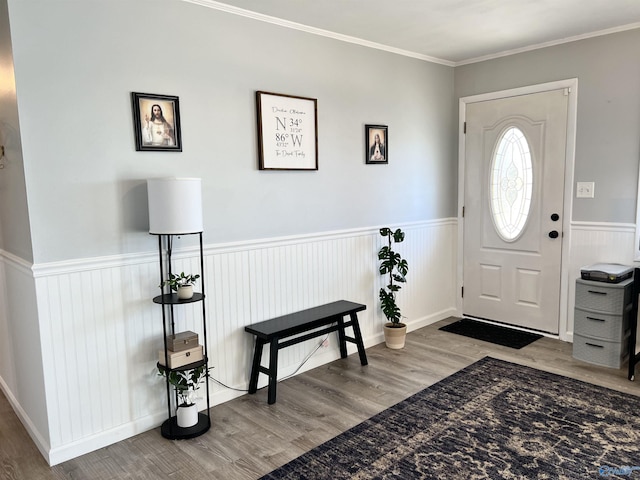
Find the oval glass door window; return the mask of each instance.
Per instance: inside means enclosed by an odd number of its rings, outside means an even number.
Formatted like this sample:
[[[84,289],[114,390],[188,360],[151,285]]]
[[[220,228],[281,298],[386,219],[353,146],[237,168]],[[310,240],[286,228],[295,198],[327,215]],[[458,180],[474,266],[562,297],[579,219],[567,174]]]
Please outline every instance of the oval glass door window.
[[[509,242],[516,240],[522,232],[529,217],[533,187],[533,174],[530,150],[528,143],[522,131],[516,127],[508,127],[497,142],[492,161],[490,179],[490,202],[493,221],[497,232],[502,239]]]

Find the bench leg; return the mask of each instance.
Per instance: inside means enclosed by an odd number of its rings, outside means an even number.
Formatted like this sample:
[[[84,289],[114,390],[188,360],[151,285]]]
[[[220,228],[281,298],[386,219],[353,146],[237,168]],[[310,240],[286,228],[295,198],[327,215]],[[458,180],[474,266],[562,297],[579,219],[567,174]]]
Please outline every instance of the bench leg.
[[[337,331],[339,340],[339,345],[341,358],[347,358],[347,352],[346,339],[344,321],[344,317],[342,317],[337,321],[339,328]]]
[[[256,393],[257,389],[258,378],[260,371],[260,366],[264,343],[260,338],[256,338],[254,354],[250,378],[248,393],[252,394]]]
[[[349,314],[352,322],[352,326],[354,333],[354,337],[357,346],[360,359],[361,365],[368,365],[368,362],[359,325],[356,312]]]
[[[271,340],[270,345],[269,373],[268,394],[268,404],[274,404],[276,401],[277,371],[278,367],[278,339],[276,338]]]

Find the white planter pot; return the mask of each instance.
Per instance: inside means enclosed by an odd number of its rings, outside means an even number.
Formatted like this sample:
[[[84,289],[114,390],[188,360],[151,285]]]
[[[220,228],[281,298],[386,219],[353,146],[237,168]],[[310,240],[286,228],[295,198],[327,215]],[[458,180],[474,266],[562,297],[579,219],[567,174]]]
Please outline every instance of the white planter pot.
[[[385,342],[387,347],[391,349],[400,349],[404,348],[407,330],[407,328],[405,324],[400,323],[401,327],[392,327],[393,324],[389,322],[385,324],[384,329]]]
[[[198,405],[194,404],[189,406],[181,406],[177,408],[177,423],[179,427],[184,428],[192,427],[198,423],[198,411],[197,406]]]
[[[179,299],[185,300],[190,299],[193,297],[193,286],[191,285],[185,285],[187,286],[182,286],[178,287],[177,295]]]

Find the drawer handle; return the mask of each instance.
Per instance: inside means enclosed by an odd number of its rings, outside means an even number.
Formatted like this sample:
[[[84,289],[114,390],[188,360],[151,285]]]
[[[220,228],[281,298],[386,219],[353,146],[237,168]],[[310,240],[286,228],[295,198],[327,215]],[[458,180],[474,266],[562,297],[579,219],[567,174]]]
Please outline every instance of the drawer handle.
[[[599,348],[604,348],[604,346],[590,343],[588,342],[586,342],[586,345]]]
[[[603,292],[597,291],[588,290],[589,293],[597,294],[602,295],[607,295],[607,292]]]
[[[601,322],[605,322],[605,320],[603,319],[592,317],[587,317],[589,316],[585,317],[589,320]]]

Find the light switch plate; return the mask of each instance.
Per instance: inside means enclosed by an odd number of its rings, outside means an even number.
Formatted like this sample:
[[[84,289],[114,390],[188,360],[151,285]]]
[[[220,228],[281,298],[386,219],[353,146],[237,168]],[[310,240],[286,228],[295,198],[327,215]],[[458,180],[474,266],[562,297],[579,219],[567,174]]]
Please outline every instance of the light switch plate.
[[[576,194],[576,198],[594,198],[594,194],[595,182],[577,182]]]

